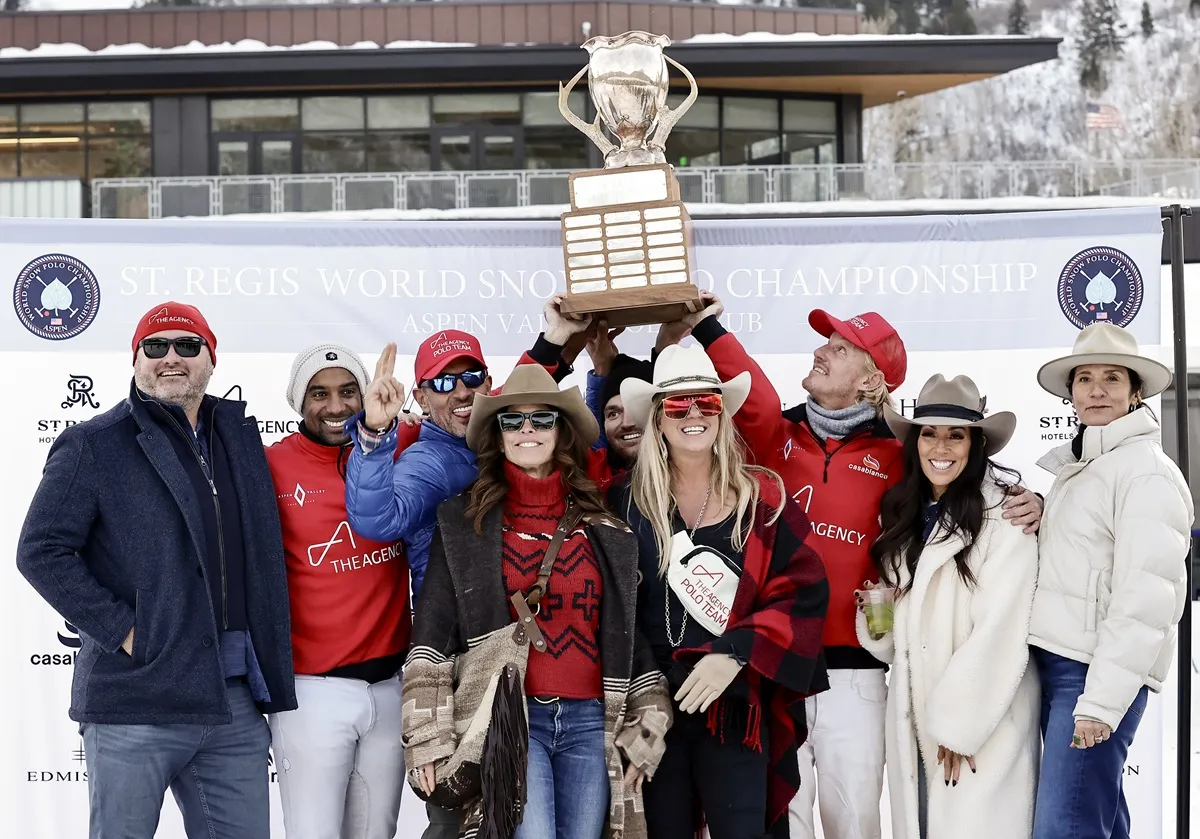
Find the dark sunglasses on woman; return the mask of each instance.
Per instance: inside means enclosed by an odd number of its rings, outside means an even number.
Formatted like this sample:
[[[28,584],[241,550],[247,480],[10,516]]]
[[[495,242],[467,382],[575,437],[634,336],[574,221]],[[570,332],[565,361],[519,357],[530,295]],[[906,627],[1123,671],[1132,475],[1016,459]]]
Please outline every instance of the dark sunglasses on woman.
[[[689,415],[692,406],[695,405],[701,416],[706,417],[716,416],[722,412],[723,406],[722,394],[717,393],[703,393],[668,397],[663,400],[663,411],[666,418],[674,420],[683,420]]]
[[[454,391],[460,379],[468,389],[475,389],[482,386],[487,376],[487,372],[483,370],[474,370],[457,373],[445,373],[424,381],[421,386],[427,387],[440,394],[445,394]]]
[[[201,349],[206,343],[201,337],[190,337],[167,338],[146,338],[140,341],[139,345],[148,359],[161,359],[167,355],[171,347],[174,347],[176,354],[182,358],[194,358],[198,356]]]
[[[552,410],[539,410],[531,412],[502,412],[497,415],[498,422],[502,432],[517,432],[522,430],[527,419],[531,424],[534,430],[549,430],[555,427],[560,412]]]

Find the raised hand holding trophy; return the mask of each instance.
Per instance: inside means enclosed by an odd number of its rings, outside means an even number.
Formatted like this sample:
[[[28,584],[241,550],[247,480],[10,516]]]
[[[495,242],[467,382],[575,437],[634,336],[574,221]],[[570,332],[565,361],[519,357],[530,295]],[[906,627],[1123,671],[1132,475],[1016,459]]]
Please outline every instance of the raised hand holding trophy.
[[[691,72],[662,52],[671,43],[668,37],[634,30],[614,37],[595,37],[581,45],[590,55],[589,63],[565,86],[559,85],[559,109],[568,122],[586,135],[604,153],[605,169],[571,173],[569,181],[571,210],[562,216],[567,285],[561,309],[566,314],[591,314],[605,318],[611,327],[669,322],[702,308],[699,291],[691,279],[692,227],[671,165],[665,161],[666,137],[697,98],[698,88]],[[593,124],[586,123],[568,108],[568,94],[586,73],[597,116]],[[667,108],[668,63],[682,72],[691,85],[690,95],[674,110]],[[602,131],[601,120],[620,144],[614,144]]]

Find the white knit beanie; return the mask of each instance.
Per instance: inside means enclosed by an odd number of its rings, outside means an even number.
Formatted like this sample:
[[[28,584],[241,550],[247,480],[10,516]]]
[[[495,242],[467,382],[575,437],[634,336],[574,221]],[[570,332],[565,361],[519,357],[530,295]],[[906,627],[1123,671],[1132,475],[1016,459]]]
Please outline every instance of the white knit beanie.
[[[349,371],[357,381],[361,392],[364,396],[371,379],[362,361],[353,351],[341,345],[329,343],[322,343],[299,352],[292,365],[287,394],[289,403],[297,413],[301,414],[304,397],[312,378],[320,371],[331,368],[343,368]]]

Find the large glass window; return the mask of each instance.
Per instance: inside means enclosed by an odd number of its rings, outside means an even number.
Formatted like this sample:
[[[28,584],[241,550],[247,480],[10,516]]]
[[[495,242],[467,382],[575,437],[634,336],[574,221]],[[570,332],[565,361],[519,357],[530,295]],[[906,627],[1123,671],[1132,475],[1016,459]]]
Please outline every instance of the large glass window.
[[[366,171],[365,139],[363,133],[319,132],[309,132],[304,134],[302,142],[302,164],[304,173],[350,173]]]
[[[431,169],[431,146],[429,132],[373,131],[367,135],[367,170],[373,172],[427,171]]]
[[[76,177],[82,180],[105,177],[141,177],[151,175],[150,103],[146,101],[106,101],[102,102],[58,102],[0,105],[0,177]]]
[[[776,164],[780,162],[780,143],[779,100],[772,98],[724,97],[722,105],[724,125],[722,163],[726,165],[755,165]]]
[[[492,125],[513,125],[521,123],[521,95],[517,93],[471,93],[467,94],[441,94],[433,96],[433,121],[439,124],[455,124],[472,123]]]
[[[699,96],[668,136],[666,147],[667,160],[677,167],[712,166],[721,165],[720,112],[719,98],[715,96]],[[667,105],[673,109],[679,107],[686,98],[682,93],[669,96]]]
[[[541,170],[570,170],[587,168],[590,141],[568,123],[558,109],[558,93],[538,92],[523,94],[523,113],[525,156],[525,168]],[[574,113],[581,118],[585,117],[586,101],[582,92],[574,91],[569,95],[568,103]]]
[[[212,132],[272,132],[297,130],[300,126],[300,115],[299,100],[292,98],[274,98],[270,99],[243,99],[213,100],[211,105]]]
[[[92,135],[109,135],[150,134],[151,112],[149,102],[94,102],[87,105],[88,133]]]
[[[428,129],[431,123],[430,116],[430,101],[428,96],[372,96],[367,99],[367,127],[372,130],[385,129]]]
[[[428,171],[432,168],[430,134],[431,120],[429,96],[398,96],[373,96],[367,98],[366,170],[372,172]]]
[[[783,163],[791,165],[836,163],[837,108],[835,102],[812,100],[784,100],[783,105]]]
[[[365,125],[365,112],[363,97],[344,97],[316,97],[304,99],[302,103],[301,128],[306,131],[337,130],[362,130]]]
[[[222,169],[247,174],[267,173],[263,143],[285,144],[270,172],[342,173],[426,171],[453,163],[455,142],[460,142],[461,166],[545,170],[577,170],[589,167],[592,146],[558,111],[557,91],[403,94],[214,100],[211,105],[215,157]],[[711,94],[699,97],[667,137],[667,159],[677,167],[837,163],[840,112],[836,100]],[[148,133],[148,103],[103,103],[87,110],[88,136],[141,136]],[[78,106],[53,104],[32,113],[43,133],[69,137],[82,117]],[[587,93],[575,90],[569,99],[573,112],[587,119]],[[672,109],[679,106],[687,92],[675,89],[667,100]],[[3,168],[5,117],[0,113],[0,172]],[[486,134],[491,126],[503,133]]]

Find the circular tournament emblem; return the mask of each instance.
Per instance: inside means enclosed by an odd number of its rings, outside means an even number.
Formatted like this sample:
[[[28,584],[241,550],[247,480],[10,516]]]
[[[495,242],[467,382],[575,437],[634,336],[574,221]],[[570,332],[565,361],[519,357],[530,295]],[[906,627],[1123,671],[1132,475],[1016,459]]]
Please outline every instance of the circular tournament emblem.
[[[1125,328],[1139,312],[1143,297],[1143,279],[1136,264],[1125,252],[1106,246],[1099,246],[1086,249],[1075,255],[1062,270],[1058,284],[1058,297],[1062,311],[1069,321],[1081,329],[1098,322],[1106,322]]]
[[[49,254],[37,258],[24,267],[17,278],[14,290],[14,304],[18,318],[29,331],[41,338],[49,340],[64,340],[77,336],[90,326],[97,314],[100,301],[100,288],[95,274],[82,262],[74,257],[62,254]]]

